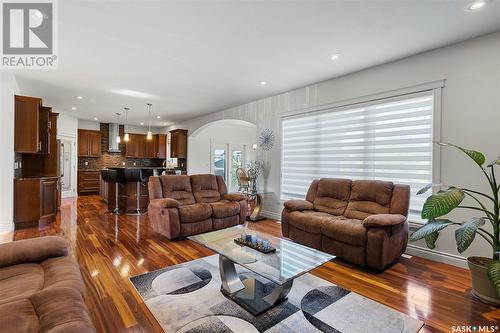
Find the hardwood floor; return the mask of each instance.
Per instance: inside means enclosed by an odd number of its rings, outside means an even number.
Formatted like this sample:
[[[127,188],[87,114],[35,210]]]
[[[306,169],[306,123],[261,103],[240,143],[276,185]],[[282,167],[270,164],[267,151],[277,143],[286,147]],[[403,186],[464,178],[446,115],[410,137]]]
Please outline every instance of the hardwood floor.
[[[50,235],[63,235],[71,242],[73,253],[77,258],[87,289],[86,302],[91,312],[94,323],[99,332],[162,332],[160,327],[132,287],[128,277],[213,254],[213,252],[189,240],[171,241],[154,233],[149,227],[147,215],[139,217],[106,215],[106,207],[98,196],[85,196],[78,199],[64,199],[60,213],[55,224],[0,234],[0,242]],[[423,333],[436,331],[451,332],[452,325],[489,325],[500,322],[500,309],[486,305],[474,299],[470,294],[470,278],[467,270],[444,264],[434,262],[417,257],[404,258],[383,273],[367,271],[338,260],[330,262],[315,270],[313,274],[424,321]],[[248,226],[280,237],[280,225],[274,221],[264,220]]]

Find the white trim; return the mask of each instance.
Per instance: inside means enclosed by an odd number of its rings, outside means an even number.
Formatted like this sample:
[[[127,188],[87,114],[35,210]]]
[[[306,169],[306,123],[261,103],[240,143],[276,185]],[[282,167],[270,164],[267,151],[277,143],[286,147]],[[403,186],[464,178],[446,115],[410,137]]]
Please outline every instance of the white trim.
[[[278,222],[282,221],[281,220],[281,215],[282,214],[267,210],[262,210],[261,212],[261,216],[263,216],[267,218],[275,220]]]
[[[441,133],[442,125],[441,127],[442,111],[442,87],[433,89],[434,99],[433,122],[433,141],[441,142]],[[433,166],[433,183],[438,185],[441,181],[441,150],[439,145],[435,144],[433,146],[433,156],[432,160]],[[433,188],[434,193],[438,189]]]
[[[409,243],[405,252],[410,255],[421,257],[426,259],[451,265],[463,268],[468,269],[467,259],[463,257],[443,252],[429,249],[426,249]]]
[[[327,109],[346,107],[363,103],[371,102],[384,99],[398,97],[410,94],[413,94],[425,91],[436,90],[444,87],[447,80],[443,79],[407,87],[363,96],[319,105],[307,108],[296,109],[281,113],[280,116],[281,119],[297,115],[320,111]]]

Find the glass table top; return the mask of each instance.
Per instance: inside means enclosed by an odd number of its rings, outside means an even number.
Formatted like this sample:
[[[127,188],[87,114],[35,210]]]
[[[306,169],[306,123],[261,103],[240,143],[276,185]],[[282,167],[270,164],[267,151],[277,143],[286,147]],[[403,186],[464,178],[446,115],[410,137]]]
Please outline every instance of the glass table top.
[[[228,228],[189,237],[187,238],[202,245],[222,255],[235,263],[244,267],[264,277],[273,282],[281,285],[327,262],[335,257],[335,256],[310,248],[288,240],[275,237],[268,234],[249,229],[242,226],[236,226]],[[241,237],[242,233],[248,233],[256,235],[258,239],[263,239],[269,241],[272,246],[276,248],[276,252],[265,254],[246,246],[238,245],[233,240]]]

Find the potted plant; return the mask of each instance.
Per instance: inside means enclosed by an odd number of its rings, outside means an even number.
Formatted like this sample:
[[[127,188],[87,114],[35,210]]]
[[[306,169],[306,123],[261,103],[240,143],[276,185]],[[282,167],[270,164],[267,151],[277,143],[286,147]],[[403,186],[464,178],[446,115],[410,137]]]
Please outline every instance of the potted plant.
[[[485,156],[481,152],[467,149],[451,144],[438,142],[442,146],[454,147],[469,156],[478,166],[488,182],[490,189],[487,194],[471,189],[455,186],[439,184],[429,184],[416,193],[422,194],[434,187],[441,188],[438,192],[428,197],[423,206],[421,215],[423,219],[428,219],[427,223],[411,234],[410,241],[424,239],[428,248],[434,249],[440,231],[449,226],[456,226],[455,235],[457,250],[461,253],[466,250],[478,235],[491,245],[492,251],[492,258],[478,257],[467,257],[472,279],[472,293],[486,303],[500,305],[500,216],[500,210],[499,195],[500,187],[495,175],[495,167],[500,165],[500,157],[485,166]],[[465,209],[470,210],[478,214],[464,222],[456,222],[442,217],[455,209]],[[462,202],[467,195],[473,201],[475,205],[462,205]],[[487,223],[491,225],[490,231],[486,227]]]

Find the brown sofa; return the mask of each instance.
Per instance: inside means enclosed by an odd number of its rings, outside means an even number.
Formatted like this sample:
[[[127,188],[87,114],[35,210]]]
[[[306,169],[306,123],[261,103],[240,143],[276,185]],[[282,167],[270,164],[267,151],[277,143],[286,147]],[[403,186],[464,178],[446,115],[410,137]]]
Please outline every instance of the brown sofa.
[[[0,245],[0,332],[48,332],[52,333],[65,332],[91,332],[95,331],[83,300],[84,286],[78,266],[68,254],[68,245],[64,238],[53,236],[17,241]]]
[[[222,177],[209,174],[187,176],[183,175],[179,176],[171,175],[165,175],[157,177],[150,177],[148,185],[150,202],[148,208],[148,214],[153,230],[169,239],[173,239],[229,227],[244,223],[247,215],[247,200],[241,193],[227,193],[227,188]]]
[[[356,264],[382,270],[397,260],[406,249],[408,237],[408,227],[407,218],[409,206],[410,188],[405,185],[398,185],[391,182],[363,180],[353,181],[346,179],[320,179],[312,182],[306,196],[306,200],[292,200],[285,202],[281,220],[283,235],[297,242],[335,255]]]

